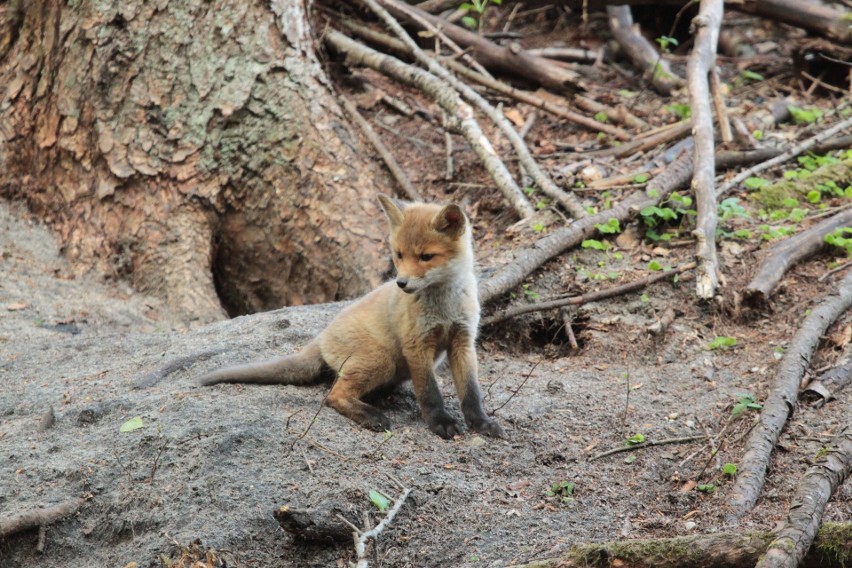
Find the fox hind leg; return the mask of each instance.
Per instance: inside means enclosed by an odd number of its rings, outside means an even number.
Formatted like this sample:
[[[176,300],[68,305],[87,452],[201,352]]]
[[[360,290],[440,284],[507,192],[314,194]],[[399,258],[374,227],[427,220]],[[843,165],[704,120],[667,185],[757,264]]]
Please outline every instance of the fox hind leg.
[[[375,407],[360,400],[367,394],[387,382],[389,376],[393,376],[392,369],[383,368],[381,362],[372,361],[372,365],[359,365],[357,361],[348,361],[343,363],[338,376],[331,389],[326,399],[326,404],[344,416],[369,429],[380,432],[390,430],[391,424],[390,419],[383,413]]]

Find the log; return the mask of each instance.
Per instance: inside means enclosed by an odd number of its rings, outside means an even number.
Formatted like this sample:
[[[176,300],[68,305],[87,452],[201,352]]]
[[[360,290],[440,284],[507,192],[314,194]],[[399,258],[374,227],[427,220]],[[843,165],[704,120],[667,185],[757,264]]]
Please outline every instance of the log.
[[[617,566],[624,568],[751,568],[773,540],[774,534],[769,531],[756,531],[747,533],[738,532],[688,536],[660,539],[641,539],[579,544],[571,546],[568,552],[560,557],[540,560],[513,566],[509,568],[610,568]],[[814,546],[804,560],[803,567],[819,566],[823,568],[838,567],[849,561],[849,550],[852,545],[852,523],[828,523],[820,529],[814,542]]]
[[[852,472],[852,428],[847,426],[844,433],[838,437],[838,441],[825,456],[807,470],[790,505],[788,516],[756,568],[795,568],[800,565],[811,546],[819,528],[826,504],[836,490]]]
[[[750,435],[735,484],[731,491],[729,523],[735,524],[754,507],[763,486],[770,456],[782,429],[797,404],[797,396],[801,380],[821,337],[832,323],[852,306],[852,270],[839,284],[836,292],[821,302],[807,317],[791,342],[778,368],[773,386],[761,412],[759,421]]]
[[[764,305],[768,303],[770,295],[789,268],[798,262],[816,253],[825,246],[824,237],[839,227],[852,226],[852,210],[846,210],[817,224],[804,232],[773,245],[768,256],[761,265],[757,273],[745,288],[743,292],[743,301],[753,305]]]
[[[826,5],[804,0],[729,0],[727,4],[732,9],[746,13],[756,15],[801,28],[846,45],[852,44],[852,30],[843,11]]]
[[[84,499],[74,498],[50,507],[34,509],[6,518],[0,518],[0,540],[4,539],[17,533],[31,529],[45,526],[57,521],[62,518],[75,512],[85,501]]]

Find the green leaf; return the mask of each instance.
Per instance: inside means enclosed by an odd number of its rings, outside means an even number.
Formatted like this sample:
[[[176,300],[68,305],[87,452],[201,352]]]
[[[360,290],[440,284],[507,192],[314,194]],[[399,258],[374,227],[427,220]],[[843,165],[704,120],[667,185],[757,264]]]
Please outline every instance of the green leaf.
[[[469,16],[464,16],[461,20],[465,27],[471,29],[475,29],[479,26],[475,17]]]
[[[697,490],[701,492],[707,493],[709,494],[714,492],[715,490],[715,485],[711,483],[707,483],[709,484],[702,484],[697,486]]]
[[[594,115],[594,119],[600,123],[604,123],[608,122],[608,116],[606,112],[600,111]]]
[[[658,271],[662,270],[662,266],[661,265],[658,261],[654,260],[651,260],[648,265],[648,269],[652,271]]]
[[[583,248],[588,248],[605,251],[610,247],[607,243],[592,239],[582,241],[581,246]]]
[[[760,74],[746,69],[741,71],[741,76],[743,79],[757,81],[762,81],[766,79]]]
[[[820,191],[815,190],[811,190],[806,194],[806,198],[809,203],[815,204],[820,202],[822,195]]]
[[[636,184],[641,184],[645,183],[650,180],[650,175],[645,173],[635,175],[632,179],[632,182]]]
[[[624,463],[629,465],[630,464],[634,463],[636,461],[636,457],[635,454],[632,454],[625,458]]]
[[[618,234],[621,230],[619,221],[615,218],[611,218],[604,224],[596,224],[595,227],[599,232],[606,234]]]
[[[535,233],[540,233],[544,230],[545,226],[541,223],[537,223],[535,224],[532,227]]]
[[[746,188],[756,190],[770,184],[768,180],[758,177],[749,177],[742,183]]]
[[[381,512],[386,511],[390,506],[390,500],[386,496],[379,492],[375,490],[371,490],[369,493],[369,498],[373,505]]]
[[[125,433],[131,432],[140,429],[144,427],[143,420],[141,416],[136,416],[123,423],[120,427],[120,432]]]
[[[752,136],[757,140],[761,140],[764,138],[764,134],[762,130],[755,130],[752,132]]]
[[[714,340],[709,343],[707,347],[709,350],[724,349],[730,348],[736,346],[737,342],[736,338],[732,337],[724,336],[716,336]]]
[[[723,465],[722,472],[723,474],[729,476],[734,476],[737,472],[738,469],[736,465],[732,463],[726,463]]]
[[[646,439],[644,435],[640,433],[637,433],[632,436],[626,440],[627,445],[631,446],[640,444],[645,443]]]

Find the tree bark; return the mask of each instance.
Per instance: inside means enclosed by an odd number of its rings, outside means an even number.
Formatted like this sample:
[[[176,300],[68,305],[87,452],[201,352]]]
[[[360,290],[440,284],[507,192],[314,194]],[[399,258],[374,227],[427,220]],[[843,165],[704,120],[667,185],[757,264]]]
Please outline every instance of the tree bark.
[[[67,3],[56,0],[18,1],[16,15],[0,20],[0,84],[5,86],[0,103],[0,197],[25,198],[34,212],[57,230],[65,252],[82,270],[93,266],[108,275],[129,277],[139,289],[160,293],[177,312],[206,321],[224,315],[213,283],[231,314],[352,297],[375,285],[387,263],[374,193],[387,184],[358,158],[361,144],[332,96],[316,55],[303,0],[238,1],[168,0],[109,3],[93,0]]]

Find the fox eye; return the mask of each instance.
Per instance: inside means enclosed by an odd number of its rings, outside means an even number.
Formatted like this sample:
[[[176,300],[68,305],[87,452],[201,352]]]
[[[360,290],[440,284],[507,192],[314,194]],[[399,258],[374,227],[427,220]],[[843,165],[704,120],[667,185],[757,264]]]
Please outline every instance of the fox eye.
[[[396,253],[396,257],[399,259],[402,259],[403,255],[401,251],[397,251]]]
[[[434,254],[428,254],[424,253],[419,255],[419,259],[424,262],[427,262],[431,260],[434,256]]]

